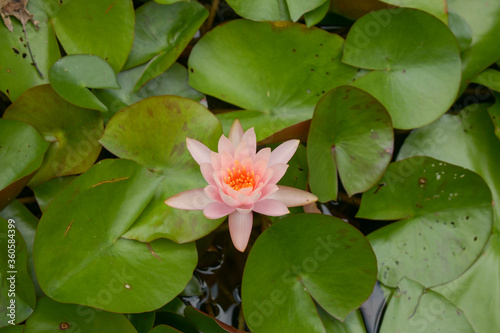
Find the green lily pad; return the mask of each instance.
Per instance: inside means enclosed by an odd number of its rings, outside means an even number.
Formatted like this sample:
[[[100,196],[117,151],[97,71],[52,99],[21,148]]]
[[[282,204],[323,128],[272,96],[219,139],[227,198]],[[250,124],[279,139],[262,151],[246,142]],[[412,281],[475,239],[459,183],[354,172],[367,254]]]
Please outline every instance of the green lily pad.
[[[275,223],[258,238],[249,255],[243,276],[242,289],[243,311],[248,325],[252,332],[326,332],[324,325],[316,309],[315,302],[331,315],[342,321],[365,301],[371,293],[376,279],[376,261],[370,246],[362,234],[356,229],[343,221],[333,217],[317,214],[299,214],[287,217]]]
[[[432,122],[445,113],[455,100],[461,81],[461,70],[459,49],[455,37],[445,24],[430,14],[418,10],[404,8],[397,10],[397,15],[391,10],[383,10],[370,13],[358,20],[352,27],[346,39],[344,54],[342,61],[350,65],[373,70],[373,71],[357,79],[353,84],[371,94],[383,104],[391,116],[395,128],[404,129],[417,128]],[[380,19],[386,17],[386,22]]]
[[[106,124],[112,116],[121,109],[134,103],[151,96],[172,95],[180,96],[192,99],[196,101],[201,101],[205,96],[188,85],[188,74],[187,69],[178,63],[174,63],[168,70],[157,77],[149,81],[138,91],[134,93],[134,86],[147,65],[143,65],[121,72],[116,76],[121,89],[99,89],[94,91],[95,95],[105,104],[109,112],[102,114]]]
[[[25,206],[18,201],[14,200],[0,212],[0,216],[7,220],[11,219],[15,220],[17,230],[20,232],[26,244],[27,252],[27,270],[34,284],[37,297],[39,297],[43,295],[38,283],[34,268],[33,257],[33,246],[38,220]]]
[[[58,9],[54,9],[52,21],[57,37],[67,54],[91,54],[96,55],[107,61],[116,73],[122,68],[133,45],[134,33],[134,11],[132,1],[126,0],[76,0],[66,1],[60,0]]]
[[[312,120],[308,138],[308,162],[310,173],[309,179],[312,192],[318,196],[320,202],[324,202],[337,199],[337,171],[349,196],[365,191],[370,188],[380,179],[391,160],[394,142],[394,136],[391,119],[384,106],[369,94],[357,88],[349,86],[342,86],[334,89],[325,95],[318,103]]]
[[[10,325],[2,328],[0,328],[0,333],[23,333],[24,331],[25,326],[23,325],[18,325],[14,326]]]
[[[36,200],[39,206],[41,211],[44,212],[57,194],[72,181],[76,178],[76,175],[71,175],[69,176],[59,177],[51,179],[42,183],[37,186],[32,188],[35,195]]]
[[[448,10],[446,1],[422,0],[380,0],[383,2],[392,5],[400,7],[409,8],[414,8],[428,13],[434,16],[442,21],[443,23],[448,24]]]
[[[317,310],[324,325],[327,332],[350,333],[366,333],[365,325],[361,314],[359,310],[354,311],[349,314],[343,322],[331,316],[321,307],[317,306]]]
[[[319,7],[327,1],[325,0],[313,0],[309,1],[293,0],[287,0],[283,1],[277,0],[227,0],[227,3],[241,16],[248,19],[256,21],[286,21],[291,20],[295,22],[303,15]]]
[[[157,326],[155,326],[151,331],[150,329],[149,333],[178,333],[182,332],[170,326],[164,325],[159,325]]]
[[[379,272],[378,278],[384,284],[393,287],[405,276],[418,282],[427,288],[448,282],[456,278],[472,265],[481,253],[491,233],[492,221],[491,192],[480,176],[466,169],[427,157],[413,157],[391,164],[379,185],[364,193],[357,217],[379,220],[388,220],[401,219],[401,221],[393,223],[370,234],[368,238],[377,256]]]
[[[493,90],[497,92],[500,92],[500,71],[493,69],[490,68],[483,71],[473,78],[471,79],[471,83],[475,83],[480,84]]]
[[[451,11],[448,11],[449,25],[450,30],[451,30],[457,39],[461,53],[462,52],[467,49],[470,45],[472,41],[472,31],[470,27],[463,17]]]
[[[239,330],[224,323],[210,316],[191,306],[185,308],[184,314],[187,319],[195,326],[195,328],[202,332],[207,333],[245,333]]]
[[[92,166],[102,148],[98,141],[103,132],[103,122],[99,112],[80,108],[69,103],[59,96],[50,85],[41,85],[29,89],[14,102],[5,112],[3,117],[7,119],[15,119],[31,125],[41,133],[45,140],[51,143],[41,166],[28,184],[34,186],[50,178],[85,172]]]
[[[28,37],[29,46],[39,69],[43,76],[41,77],[33,65],[26,40],[21,23],[16,19],[12,19],[13,31],[12,34],[2,22],[0,25],[0,89],[11,101],[15,101],[23,92],[31,87],[41,84],[48,83],[48,73],[49,69],[55,61],[60,58],[60,53],[57,41],[54,35],[46,13],[42,7],[45,0],[30,0],[27,5],[27,9],[34,15],[34,20],[38,21],[38,29],[30,21],[26,26],[26,33]]]
[[[494,95],[496,99],[495,104],[488,108],[488,112],[493,122],[495,129],[495,134],[499,140],[500,138],[500,94],[494,94]]]
[[[155,312],[153,311],[154,312],[149,312],[134,314],[125,314],[126,318],[130,321],[137,331],[137,333],[148,333],[152,328],[154,324],[155,318]]]
[[[52,201],[40,220],[34,245],[34,256],[35,266],[40,285],[46,295],[57,301],[84,305],[115,312],[137,313],[151,311],[160,307],[180,293],[191,278],[197,259],[194,243],[180,245],[164,239],[149,243],[145,243],[122,238],[123,233],[131,226],[153,196],[161,179],[131,160],[102,160],[84,174],[73,181]]]
[[[17,196],[30,179],[32,174],[41,166],[45,153],[49,147],[49,143],[43,140],[39,133],[32,127],[20,121],[5,119],[0,119],[0,149],[0,179],[0,211],[11,201]],[[10,185],[15,182],[20,182],[14,192]]]
[[[161,183],[151,201],[133,225],[126,232],[123,237],[147,242],[161,237],[170,239],[180,243],[189,242],[207,235],[221,224],[224,219],[208,220],[201,211],[186,211],[169,207],[163,201],[182,191],[205,187],[207,183],[202,176],[198,165],[191,156],[185,145],[186,137],[199,140],[214,151],[222,132],[221,126],[216,117],[200,104],[194,101],[179,96],[159,96],[148,98],[123,109],[110,120],[100,141],[108,150],[119,157],[131,159],[154,171],[161,179]],[[147,135],[137,135],[137,129],[145,129]]]
[[[27,247],[22,235],[16,227],[16,221],[12,219],[6,220],[0,217],[0,244],[2,244],[3,252],[0,256],[0,275],[1,279],[0,284],[0,327],[21,323],[30,316],[33,311],[36,302],[35,295],[35,289],[31,279],[27,271]]]
[[[487,104],[475,104],[465,108],[457,115],[445,115],[432,124],[412,132],[406,140],[399,153],[398,159],[418,155],[427,155],[471,169],[481,175],[489,186],[493,196],[495,215],[494,232],[485,248],[483,253],[469,270],[464,273],[461,277],[436,289],[455,303],[462,309],[477,332],[500,331],[500,318],[491,309],[500,309],[500,289],[490,287],[500,285],[500,278],[498,274],[500,267],[500,205],[496,204],[500,201],[500,177],[497,171],[500,167],[500,142],[494,134],[494,127],[487,113]]]
[[[200,91],[238,106],[247,110],[218,114],[224,126],[229,129],[234,119],[239,118],[244,128],[255,127],[258,141],[265,138],[284,128],[311,118],[316,104],[323,94],[335,87],[349,83],[355,76],[357,69],[343,64],[340,60],[344,41],[341,37],[316,28],[308,29],[303,25],[289,22],[255,22],[243,20],[234,20],[216,28],[202,37],[193,49],[189,61],[189,82],[191,86]]]
[[[327,14],[330,7],[330,0],[327,0],[321,5],[315,9],[309,11],[304,14],[304,18],[307,26],[309,28],[319,23],[326,15]]]
[[[500,2],[496,1],[480,0],[472,2],[467,0],[447,0],[450,11],[459,15],[465,20],[472,31],[472,41],[469,47],[461,53],[462,63],[462,72],[463,89],[466,86],[470,79],[499,59],[500,55],[500,46],[497,42],[500,31]]]
[[[37,333],[58,332],[66,330],[69,332],[111,332],[136,333],[137,332],[131,323],[127,320],[123,314],[106,312],[79,305],[71,304],[64,304],[56,302],[46,296],[39,300],[36,308],[32,316],[27,320],[26,324],[25,333]]]
[[[464,333],[475,332],[461,309],[453,304],[441,295],[431,290],[426,290],[424,286],[408,278],[403,277],[391,299],[385,312],[380,330],[381,333],[405,332],[451,332]]]
[[[98,56],[90,55],[69,55],[57,61],[51,68],[49,73],[50,77],[50,82],[55,91],[62,97],[69,102],[83,108],[93,109],[98,110],[103,112],[107,111],[106,106],[86,88],[120,88],[117,81],[113,70],[109,64]]]
[[[153,2],[148,2],[136,10],[136,23],[134,44],[129,56],[125,65],[125,70],[148,62],[134,86],[134,92],[138,90],[148,81],[158,76],[170,67],[176,60],[205,20],[208,16],[208,10],[196,1],[191,2],[180,2],[169,5],[164,5]]]

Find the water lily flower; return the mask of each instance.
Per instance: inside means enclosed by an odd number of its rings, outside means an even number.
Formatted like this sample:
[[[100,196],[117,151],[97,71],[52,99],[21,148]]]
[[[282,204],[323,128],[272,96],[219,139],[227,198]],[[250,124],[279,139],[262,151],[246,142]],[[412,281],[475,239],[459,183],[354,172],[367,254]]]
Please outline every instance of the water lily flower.
[[[228,138],[222,135],[218,143],[218,153],[212,151],[198,140],[186,138],[187,147],[192,156],[199,165],[203,176],[209,185],[204,188],[195,189],[182,192],[169,198],[164,202],[171,207],[189,210],[203,210],[204,215],[210,219],[216,219],[229,215],[229,230],[235,248],[242,252],[246,249],[249,240],[253,222],[253,216],[252,211],[271,216],[280,216],[289,213],[288,207],[303,206],[317,201],[317,197],[311,193],[294,188],[278,185],[276,184],[284,175],[288,167],[288,162],[295,152],[300,140],[290,140],[283,143],[273,151],[269,148],[265,148],[256,153],[256,135],[253,127],[244,132],[240,123],[237,119],[231,127]]]

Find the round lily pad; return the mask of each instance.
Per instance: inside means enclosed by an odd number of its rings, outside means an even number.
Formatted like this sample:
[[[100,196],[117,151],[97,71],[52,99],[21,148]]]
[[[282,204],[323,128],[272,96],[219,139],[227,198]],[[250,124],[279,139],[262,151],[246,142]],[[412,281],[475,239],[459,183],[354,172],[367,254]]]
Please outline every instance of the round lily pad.
[[[365,191],[374,185],[382,176],[390,161],[392,156],[394,136],[390,117],[383,105],[369,94],[357,88],[348,86],[342,86],[334,89],[325,95],[318,103],[312,120],[308,138],[308,150],[309,179],[312,192],[317,195],[320,201],[324,202],[337,199],[337,171],[349,196]]]
[[[246,321],[252,332],[318,332],[325,333],[325,327],[316,309],[316,304],[338,319],[344,320],[350,312],[359,307],[371,294],[376,278],[376,261],[370,246],[362,234],[356,229],[343,221],[333,217],[319,214],[299,214],[284,218],[271,226],[258,238],[250,252],[245,268],[242,285],[243,309]]]
[[[136,14],[135,37],[133,46],[124,68],[127,69],[148,62],[134,86],[134,92],[140,89],[146,82],[159,75],[169,68],[176,60],[205,20],[208,15],[208,10],[196,1],[188,2],[183,1],[168,5],[163,5],[152,1],[143,5],[136,10]]]
[[[45,153],[49,147],[49,143],[45,141],[35,129],[27,124],[19,121],[7,119],[0,119],[0,171],[0,210],[4,208],[7,204],[15,198],[30,179],[32,174],[41,166]],[[18,184],[13,185],[16,181]]]
[[[368,237],[377,257],[379,271],[378,278],[384,284],[393,287],[405,276],[418,282],[426,287],[431,287],[451,281],[468,269],[481,253],[491,233],[493,218],[491,192],[480,176],[464,168],[442,162],[429,157],[413,157],[390,164],[386,173],[377,186],[364,193],[357,216],[363,218],[382,220],[402,219],[372,233]]]
[[[189,84],[196,89],[247,110],[218,114],[224,126],[229,129],[234,119],[239,118],[244,128],[255,127],[258,140],[265,138],[284,128],[311,118],[316,103],[326,92],[337,86],[349,83],[355,76],[357,69],[346,65],[340,61],[344,41],[341,37],[316,28],[308,29],[302,24],[287,22],[255,22],[244,20],[235,20],[217,27],[202,37],[193,49],[189,61]]]
[[[98,156],[102,147],[98,141],[103,132],[103,123],[100,112],[81,108],[69,103],[58,95],[50,85],[41,85],[29,89],[12,104],[5,112],[3,118],[19,120],[33,126],[50,144],[43,162],[41,166],[29,184],[34,186],[50,178],[84,172],[90,168]]]
[[[134,10],[132,1],[126,0],[74,0],[68,1],[62,0],[58,2],[60,7],[55,10],[51,21],[53,25],[59,41],[67,54],[91,54],[96,55],[107,61],[116,73],[122,68],[132,47],[134,38]]]
[[[106,312],[79,305],[71,304],[64,304],[56,302],[47,297],[43,297],[39,301],[33,315],[27,320],[26,324],[25,333],[35,333],[62,332],[66,330],[69,332],[112,332],[135,333],[137,332],[131,323],[127,320],[123,314]]]
[[[399,7],[412,8],[418,9],[426,12],[434,16],[442,21],[443,23],[448,24],[448,13],[447,2],[443,1],[425,0],[381,0],[382,2]]]
[[[408,129],[420,127],[435,120],[445,113],[455,100],[460,86],[461,74],[460,52],[455,37],[445,24],[435,17],[419,10],[403,8],[394,13],[393,10],[383,10],[369,13],[357,21],[352,27],[346,39],[344,54],[342,61],[353,66],[374,70],[358,79],[352,84],[371,94],[383,104],[391,116],[395,128]]]
[[[296,21],[305,13],[312,11],[328,1],[324,0],[313,0],[309,1],[295,0],[287,0],[283,1],[277,0],[228,0],[227,3],[241,16],[245,18],[257,21],[287,21],[289,20]]]
[[[49,73],[50,77],[50,82],[55,91],[62,97],[69,102],[83,108],[94,109],[104,112],[107,111],[106,106],[95,97],[87,88],[119,88],[114,72],[110,65],[105,61],[99,57],[94,55],[69,55],[58,60],[51,68]]]
[[[84,305],[115,312],[133,313],[151,311],[160,307],[180,293],[191,278],[197,259],[194,243],[180,245],[165,239],[147,243],[122,238],[123,233],[131,226],[151,199],[160,181],[159,178],[137,163],[128,159],[103,160],[69,184],[52,202],[43,215],[39,223],[34,245],[34,262],[40,285],[46,295],[57,301]]]
[[[159,96],[148,98],[123,109],[110,120],[100,141],[110,151],[120,157],[134,160],[152,170],[160,177],[162,182],[151,201],[136,221],[122,237],[144,241],[149,241],[162,237],[170,239],[180,243],[187,242],[203,237],[219,226],[224,219],[211,220],[206,218],[201,211],[186,211],[169,207],[163,202],[168,198],[183,191],[207,186],[199,167],[186,148],[186,137],[198,140],[214,150],[222,133],[221,125],[215,116],[199,103],[186,98],[175,96]],[[145,135],[137,135],[137,131],[144,131]]]

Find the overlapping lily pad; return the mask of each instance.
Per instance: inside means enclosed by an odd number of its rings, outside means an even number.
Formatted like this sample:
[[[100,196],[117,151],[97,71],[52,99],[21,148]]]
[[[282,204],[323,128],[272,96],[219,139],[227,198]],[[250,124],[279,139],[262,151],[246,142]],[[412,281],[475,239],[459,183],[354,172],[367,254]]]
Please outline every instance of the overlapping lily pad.
[[[2,209],[18,195],[31,178],[33,174],[41,165],[49,145],[34,128],[20,121],[5,119],[0,119],[0,171],[0,210]]]
[[[385,108],[377,100],[367,93],[357,88],[348,86],[340,86],[327,93],[318,103],[311,124],[308,140],[308,163],[310,171],[309,179],[312,192],[317,195],[320,201],[324,202],[337,199],[337,171],[349,196],[365,191],[374,185],[382,176],[392,157],[394,136],[390,117]]]
[[[227,3],[241,16],[245,18],[257,21],[289,21],[287,20],[297,21],[302,15],[319,7],[329,0],[313,0],[309,1],[293,0],[287,0],[283,1],[277,0],[228,0]]]
[[[376,260],[369,244],[359,231],[345,222],[333,217],[317,214],[299,214],[287,217],[275,223],[258,238],[251,251],[244,272],[242,288],[243,309],[246,321],[252,332],[276,332],[284,330],[288,332],[326,332],[323,322],[316,309],[316,304],[338,319],[343,320],[366,300],[372,291],[376,273]]]
[[[169,69],[157,77],[149,81],[137,92],[133,92],[135,84],[147,65],[143,65],[121,72],[116,76],[121,89],[99,89],[95,91],[95,95],[105,104],[109,111],[103,114],[104,121],[107,122],[116,112],[125,107],[151,96],[170,95],[176,95],[192,99],[200,102],[205,96],[188,85],[188,71],[181,65],[175,62]]]
[[[34,245],[34,256],[35,266],[40,285],[46,295],[57,301],[85,305],[110,311],[131,313],[151,311],[162,306],[182,291],[192,275],[197,259],[194,243],[180,245],[165,239],[147,243],[122,238],[123,233],[131,226],[152,198],[161,179],[137,163],[129,160],[103,160],[67,186],[53,201],[40,220]]]
[[[392,163],[378,185],[363,194],[358,217],[381,220],[402,219],[372,233],[368,237],[377,256],[379,272],[378,279],[387,286],[395,287],[402,277],[413,279],[428,288],[451,281],[468,269],[481,253],[491,233],[493,220],[491,201],[491,192],[480,176],[466,169],[427,157],[414,157]]]
[[[197,102],[179,96],[158,96],[148,98],[130,106],[117,113],[109,122],[101,141],[106,148],[117,156],[134,160],[152,170],[160,177],[161,183],[151,201],[134,224],[122,237],[144,241],[149,241],[162,237],[168,238],[180,243],[187,242],[200,238],[214,230],[223,220],[208,220],[201,211],[187,211],[175,209],[165,205],[164,200],[178,193],[186,190],[205,187],[208,183],[203,179],[198,165],[191,156],[185,145],[186,137],[197,139],[214,150],[222,132],[221,126],[216,117]]]
[[[72,332],[112,332],[135,333],[137,332],[132,325],[123,314],[112,313],[101,311],[96,311],[96,309],[74,304],[64,304],[56,302],[47,297],[43,297],[38,303],[34,313],[26,322],[25,333],[40,333],[65,331]]]
[[[2,244],[3,252],[0,256],[0,275],[2,278],[0,282],[0,327],[7,326],[13,323],[17,324],[22,322],[32,314],[36,302],[35,295],[35,290],[31,279],[27,271],[27,249],[26,244],[20,232],[16,229],[15,220],[11,219],[8,221],[0,217],[0,244]]]
[[[399,7],[412,8],[418,9],[427,12],[432,15],[436,17],[442,21],[446,24],[448,24],[448,10],[446,1],[422,0],[381,0],[382,2]]]
[[[284,128],[311,118],[316,103],[329,90],[340,85],[350,83],[358,69],[343,64],[340,60],[342,53],[343,41],[341,37],[316,28],[308,29],[303,25],[289,22],[254,22],[243,20],[236,20],[217,27],[203,37],[193,49],[189,61],[189,82],[195,89],[238,106],[247,110],[218,114],[225,128],[229,128],[234,119],[239,118],[244,128],[255,127],[258,140],[263,139]]]
[[[96,55],[107,61],[116,73],[122,68],[132,47],[134,35],[134,11],[132,2],[128,0],[63,0],[49,4],[53,7],[58,5],[58,8],[53,8],[52,21],[57,37],[67,54],[91,54]]]
[[[93,109],[105,112],[107,110],[106,106],[95,97],[87,88],[119,88],[119,86],[112,68],[109,64],[98,56],[90,55],[69,55],[57,61],[51,68],[49,73],[50,77],[50,82],[55,91],[62,97],[69,102],[83,108]]]
[[[41,133],[45,140],[51,143],[41,166],[28,185],[36,185],[50,178],[84,172],[92,166],[101,149],[98,140],[102,134],[103,126],[102,118],[99,112],[80,108],[69,103],[59,96],[50,85],[41,85],[29,89],[12,104],[5,112],[3,117],[7,119],[15,119],[31,125]]]
[[[16,19],[11,20],[14,28],[12,34],[2,22],[0,22],[0,91],[4,92],[9,99],[13,101],[30,87],[48,82],[48,73],[49,69],[56,60],[60,58],[60,54],[58,45],[45,11],[42,7],[45,0],[30,0],[27,6],[28,10],[34,15],[34,20],[38,21],[38,27],[35,27],[33,23],[29,22],[26,26],[26,33],[28,37],[28,41],[26,40],[21,23]],[[40,77],[36,69],[32,64],[29,48],[33,54],[38,68],[44,77]]]
[[[358,20],[351,29],[346,39],[344,54],[342,61],[350,65],[372,70],[373,71],[357,79],[353,84],[371,94],[383,104],[391,116],[395,128],[408,129],[420,127],[433,121],[446,112],[455,100],[461,81],[461,67],[459,49],[455,37],[445,24],[430,14],[414,9],[403,8],[395,10],[383,10],[370,13]],[[384,21],[381,17],[391,18]]]
[[[58,177],[44,182],[37,186],[32,188],[35,195],[36,200],[41,211],[44,212],[57,194],[73,180],[76,178],[76,175],[69,175],[71,176]]]
[[[208,16],[208,11],[200,4],[196,2],[185,2],[183,1],[168,5],[164,5],[153,2],[146,3],[136,11],[136,20],[134,44],[124,68],[127,69],[148,62],[134,86],[134,92],[140,89],[146,82],[159,75],[169,68],[176,60],[197,31]]]

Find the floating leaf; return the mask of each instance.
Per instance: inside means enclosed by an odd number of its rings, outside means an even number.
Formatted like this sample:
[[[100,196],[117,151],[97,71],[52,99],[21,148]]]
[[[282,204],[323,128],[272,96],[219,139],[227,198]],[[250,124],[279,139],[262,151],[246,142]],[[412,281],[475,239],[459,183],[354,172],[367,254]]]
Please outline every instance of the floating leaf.
[[[495,134],[499,140],[500,138],[500,94],[494,94],[496,101],[492,106],[488,108],[488,113],[489,113],[495,127]]]
[[[357,70],[342,63],[340,59],[342,53],[343,39],[338,36],[316,28],[306,29],[304,25],[287,22],[254,22],[243,20],[235,20],[217,27],[203,37],[193,49],[189,61],[189,84],[198,90],[248,110],[218,114],[225,128],[229,128],[234,119],[239,118],[244,128],[255,127],[258,140],[263,139],[284,128],[311,118],[315,105],[322,95],[333,88],[351,81]]]
[[[185,307],[184,315],[199,331],[209,333],[245,333],[239,330],[224,323],[210,316],[191,306]]]
[[[359,231],[345,222],[333,217],[317,214],[299,214],[287,217],[275,223],[258,238],[251,251],[246,264],[242,285],[243,309],[248,326],[254,333],[283,331],[292,332],[326,332],[316,308],[315,302],[333,316],[341,320],[345,319],[349,313],[361,305],[371,293],[375,282],[376,264],[374,255],[367,241]]]
[[[227,3],[242,17],[256,21],[289,21],[287,20],[297,21],[302,15],[319,7],[327,1],[325,0],[313,0],[309,1],[293,0],[287,0],[283,1],[277,0],[228,0]]]
[[[473,78],[471,79],[471,83],[475,83],[480,84],[493,90],[497,92],[500,92],[500,71],[493,69],[490,68],[483,71],[479,74]]]
[[[456,39],[446,25],[431,15],[418,10],[404,8],[395,10],[383,10],[370,13],[358,20],[351,29],[346,39],[343,61],[349,65],[374,70],[358,79],[352,84],[371,94],[383,104],[391,116],[395,128],[404,129],[416,128],[430,123],[446,112],[455,100],[461,82],[460,56]]]
[[[176,329],[170,326],[164,325],[157,325],[159,326],[155,326],[149,333],[181,333],[181,331],[179,331]]]
[[[451,11],[448,11],[449,25],[450,29],[456,37],[459,44],[460,51],[462,52],[468,48],[472,41],[472,32],[470,27],[467,23],[463,17]]]
[[[137,333],[148,333],[152,328],[154,324],[155,318],[155,312],[153,311],[154,312],[149,312],[134,314],[125,314],[126,318],[130,321],[137,331]]]
[[[80,304],[110,311],[131,313],[151,311],[160,307],[182,291],[192,275],[197,259],[194,243],[179,245],[165,239],[147,243],[122,238],[123,233],[131,226],[153,196],[160,179],[135,162],[128,160],[102,160],[84,174],[73,181],[54,199],[40,220],[34,245],[34,260],[39,283],[46,295],[57,301]]]
[[[392,156],[394,136],[390,117],[385,108],[377,100],[367,93],[357,88],[348,86],[342,86],[334,89],[325,95],[317,104],[311,124],[308,140],[308,163],[310,171],[310,185],[313,193],[317,195],[320,201],[324,202],[337,199],[337,169],[344,187],[349,196],[365,191],[374,185],[382,176],[390,161]]]
[[[44,212],[57,194],[73,180],[77,177],[74,175],[69,175],[71,176],[58,177],[44,182],[37,186],[32,188],[35,195],[36,200],[42,212]]]
[[[441,295],[431,290],[426,290],[424,286],[406,277],[403,277],[389,302],[388,306],[385,312],[380,330],[381,333],[405,332],[451,332],[464,333],[475,332],[460,308],[454,305]]]
[[[134,92],[140,89],[146,82],[159,75],[169,68],[176,60],[205,20],[208,16],[208,12],[202,5],[195,1],[191,2],[180,2],[169,5],[162,5],[155,2],[148,2],[136,10],[136,23],[134,44],[124,68],[127,69],[148,62],[134,86]]]
[[[134,31],[134,11],[132,1],[126,0],[59,0],[60,8],[54,9],[52,21],[57,37],[67,54],[91,54],[96,55],[107,61],[116,73],[122,68],[133,45]]]
[[[40,132],[45,140],[51,142],[42,165],[28,184],[34,186],[50,178],[84,172],[91,167],[99,154],[101,147],[98,141],[103,132],[103,122],[99,112],[80,108],[69,103],[59,96],[49,84],[31,88],[16,100],[4,113],[3,118],[19,120],[31,125]]]
[[[0,210],[6,206],[20,193],[22,189],[28,182],[35,171],[41,166],[45,153],[49,147],[49,143],[43,140],[39,133],[32,127],[20,121],[5,119],[0,119],[0,169],[2,172],[0,174]]]
[[[27,321],[24,333],[38,333],[57,332],[67,330],[70,332],[106,332],[135,333],[137,332],[129,321],[122,314],[106,312],[79,305],[71,304],[64,304],[56,302],[46,296],[39,300],[36,308],[33,314]]]
[[[109,112],[103,114],[104,120],[107,123],[116,112],[125,107],[151,96],[170,95],[176,95],[192,99],[196,101],[202,100],[205,96],[188,85],[188,72],[182,65],[175,63],[165,72],[148,82],[138,91],[134,93],[134,85],[137,81],[147,65],[143,65],[121,72],[116,76],[121,89],[108,89],[110,90],[100,89],[95,91],[95,95],[105,104]]]
[[[443,23],[448,24],[448,10],[446,1],[422,0],[381,0],[381,1],[390,5],[399,6],[397,7],[414,8],[426,12],[434,16],[442,21]]]
[[[62,97],[69,102],[83,108],[93,109],[98,110],[103,112],[107,111],[106,106],[95,97],[87,88],[120,88],[117,81],[113,70],[109,64],[98,56],[88,55],[69,55],[57,61],[51,68],[49,73],[50,77],[50,82],[55,91]]]
[[[26,244],[20,232],[16,228],[15,220],[11,219],[7,221],[0,217],[0,243],[4,252],[0,256],[0,275],[2,278],[0,282],[0,327],[21,323],[30,316],[33,311],[36,302],[35,295],[35,289],[27,270],[27,249]]]
[[[304,16],[305,21],[308,28],[317,24],[323,19],[328,12],[330,5],[330,0],[327,0],[321,5],[315,9],[305,13]]]
[[[353,20],[355,20],[365,15],[370,12],[376,11],[382,9],[391,7],[387,4],[378,0],[358,0],[354,1],[350,0],[335,0],[331,2],[331,10],[334,12]]]
[[[162,237],[170,239],[180,243],[187,242],[203,237],[219,226],[224,219],[208,220],[201,211],[187,211],[171,208],[163,202],[170,197],[185,190],[205,187],[207,183],[202,176],[198,165],[191,156],[185,145],[186,137],[199,140],[214,150],[221,135],[222,130],[219,122],[207,109],[197,102],[177,96],[159,96],[145,99],[118,112],[109,122],[101,141],[107,149],[119,157],[132,159],[152,170],[160,177],[162,182],[150,203],[123,237],[147,242]],[[141,136],[135,135],[138,128],[147,129],[148,135]]]

